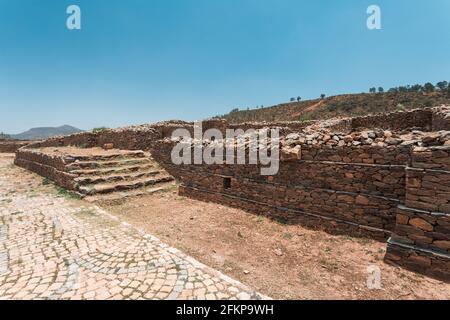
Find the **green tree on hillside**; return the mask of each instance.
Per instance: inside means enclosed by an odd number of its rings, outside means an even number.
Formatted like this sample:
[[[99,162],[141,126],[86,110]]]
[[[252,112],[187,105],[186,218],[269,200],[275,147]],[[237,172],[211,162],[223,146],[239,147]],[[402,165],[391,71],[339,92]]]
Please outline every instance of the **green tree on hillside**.
[[[320,98],[323,99],[327,96],[325,94],[321,94]]]
[[[384,92],[384,88],[383,87],[379,87],[378,90],[379,93],[383,93]]]
[[[421,92],[423,89],[422,85],[418,84],[414,84],[416,85],[411,86],[410,91],[413,92]]]
[[[428,83],[425,84],[424,87],[425,92],[430,93],[434,91],[435,89],[434,85],[433,84],[428,82]]]
[[[440,81],[442,82],[438,82],[436,85],[436,87],[438,87],[440,91],[445,91],[448,87],[449,83],[446,81]]]
[[[376,89],[377,88],[373,87],[369,89],[369,92],[372,93],[376,93]]]

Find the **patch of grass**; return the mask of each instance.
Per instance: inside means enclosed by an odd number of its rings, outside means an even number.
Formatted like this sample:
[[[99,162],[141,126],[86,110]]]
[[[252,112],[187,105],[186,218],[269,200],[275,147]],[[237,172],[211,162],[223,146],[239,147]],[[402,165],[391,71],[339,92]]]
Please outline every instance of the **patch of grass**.
[[[45,177],[47,178],[44,178],[42,184],[44,185],[48,185],[52,183],[52,182],[49,178]]]
[[[96,214],[96,211],[94,209],[90,208],[82,208],[80,211],[76,212],[77,215],[92,216]]]
[[[359,238],[358,237],[357,242],[363,245],[368,245],[373,242],[370,239],[366,238]]]
[[[290,240],[294,237],[293,236],[291,233],[285,232],[284,232],[282,236],[284,238],[282,239]]]
[[[106,130],[108,130],[108,128],[106,127],[99,127],[92,129],[93,134],[94,133],[98,133],[102,132]]]
[[[81,199],[81,197],[77,194],[73,192],[71,192],[61,187],[57,186],[55,186],[55,187],[57,191],[58,196],[63,197],[67,199]]]
[[[288,221],[289,222],[287,218],[279,217],[278,216],[275,220],[278,224],[283,225],[288,225]]]

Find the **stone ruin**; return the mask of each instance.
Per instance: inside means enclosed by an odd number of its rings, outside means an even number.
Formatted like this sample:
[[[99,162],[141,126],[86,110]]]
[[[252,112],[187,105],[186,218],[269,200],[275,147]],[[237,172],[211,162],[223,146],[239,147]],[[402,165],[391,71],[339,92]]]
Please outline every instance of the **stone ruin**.
[[[54,150],[76,145],[82,149],[114,147],[113,155],[137,150],[138,158],[147,158],[162,167],[163,177],[169,174],[180,181],[179,194],[200,200],[216,202],[290,223],[298,223],[310,228],[319,228],[331,233],[359,236],[388,242],[385,261],[450,283],[450,107],[444,106],[380,115],[306,122],[230,124],[223,120],[203,121],[203,129],[216,128],[223,132],[228,128],[268,130],[276,127],[281,129],[281,155],[278,175],[262,177],[258,165],[202,165],[194,164],[174,165],[171,160],[171,151],[178,140],[171,138],[173,130],[180,128],[193,132],[194,123],[175,121],[129,127],[93,133],[86,132],[64,137],[53,138],[23,147],[17,151],[15,163],[48,178],[69,189],[79,189],[80,176],[67,168],[81,169],[83,162],[89,171],[94,160],[59,154]],[[126,181],[137,178],[130,174],[121,177]],[[140,183],[130,184],[129,188],[142,187]],[[105,164],[109,159],[95,159]],[[114,180],[108,184],[122,183]],[[202,141],[207,144],[213,141]]]
[[[4,140],[0,139],[0,153],[15,153],[18,149],[27,145],[31,143],[30,141],[12,140]]]

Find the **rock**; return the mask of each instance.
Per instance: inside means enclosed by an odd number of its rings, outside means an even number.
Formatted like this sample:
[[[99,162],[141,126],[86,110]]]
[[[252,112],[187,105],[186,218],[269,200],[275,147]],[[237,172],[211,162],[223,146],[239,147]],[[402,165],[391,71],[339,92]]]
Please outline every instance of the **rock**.
[[[419,218],[414,218],[409,221],[409,224],[418,228],[425,231],[433,231],[433,226],[429,223],[423,219]]]
[[[398,224],[407,225],[409,220],[409,217],[405,215],[399,214],[398,215],[397,213],[396,220]]]
[[[248,274],[251,273],[247,270],[244,270],[243,272],[244,274]]]
[[[450,241],[444,240],[437,240],[439,241],[435,241],[433,244],[438,247],[445,250],[450,250]]]
[[[287,140],[298,140],[300,137],[301,136],[297,133],[290,133],[292,134],[288,134],[286,137]]]
[[[248,293],[242,292],[237,295],[238,300],[250,300],[251,298],[251,297]]]
[[[284,161],[290,161],[301,160],[301,147],[302,146],[298,145],[293,148],[289,147],[283,147],[281,150],[281,160]]]
[[[353,145],[356,146],[362,145],[361,144],[361,142],[357,141],[353,141]]]
[[[387,138],[391,138],[392,136],[392,132],[387,130],[388,131],[384,131],[384,137]]]
[[[390,138],[392,137],[388,138],[384,141],[389,145],[397,145],[401,143],[402,142],[401,140],[396,138]]]
[[[430,146],[439,144],[439,141],[440,137],[439,133],[434,133],[422,138],[422,142],[426,145]]]
[[[346,143],[351,142],[353,141],[353,137],[350,135],[348,135],[344,137],[344,140]]]
[[[362,205],[367,205],[369,204],[369,200],[368,198],[364,196],[358,195],[355,200],[355,203]]]
[[[278,256],[282,256],[283,254],[282,250],[278,248],[274,250],[275,254]]]
[[[114,149],[114,144],[112,143],[107,143],[103,145],[103,149],[105,150],[109,150]]]

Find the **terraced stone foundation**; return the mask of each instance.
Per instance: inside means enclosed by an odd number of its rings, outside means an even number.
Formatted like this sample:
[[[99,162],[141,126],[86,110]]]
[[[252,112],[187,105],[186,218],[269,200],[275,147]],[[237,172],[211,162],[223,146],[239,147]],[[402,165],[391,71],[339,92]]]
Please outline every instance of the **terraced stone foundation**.
[[[149,154],[139,150],[110,150],[106,151],[99,148],[93,148],[83,149],[71,147],[47,148],[21,150],[17,153],[15,161],[16,164],[51,179],[67,189],[78,193],[82,196],[89,196],[91,200],[100,194],[117,193],[115,197],[121,197],[155,191],[172,184],[174,179],[167,172],[151,159]]]
[[[170,137],[175,129],[182,128],[192,132],[195,124],[180,121],[130,127],[94,133],[84,133],[51,139],[22,148],[17,152],[16,163],[53,180],[62,186],[88,196],[111,192],[118,193],[166,183],[175,177],[181,182],[180,194],[201,200],[221,203],[278,219],[288,223],[299,223],[308,227],[324,229],[328,232],[350,234],[385,241],[389,238],[385,261],[450,282],[449,229],[450,199],[450,107],[443,106],[406,112],[354,118],[342,118],[306,123],[284,123],[242,124],[244,130],[254,127],[259,130],[279,127],[281,136],[280,172],[272,176],[261,176],[260,166],[251,165],[195,164],[174,165],[171,159],[171,150],[180,140]],[[62,149],[71,146],[97,148],[110,143],[117,148],[134,151],[114,151],[109,156],[102,154],[98,158],[58,154],[55,149]],[[227,128],[238,129],[240,124],[230,124],[221,119],[203,122],[203,129],[216,128],[224,134]],[[222,142],[203,140],[203,145]],[[42,152],[48,147],[54,148],[52,152]],[[161,167],[154,170],[157,162]],[[145,153],[150,153],[154,160]]]

